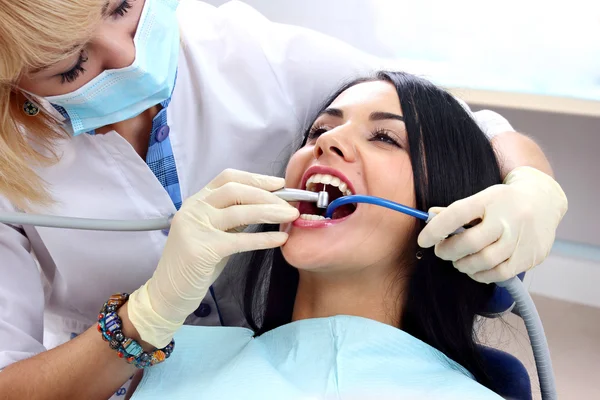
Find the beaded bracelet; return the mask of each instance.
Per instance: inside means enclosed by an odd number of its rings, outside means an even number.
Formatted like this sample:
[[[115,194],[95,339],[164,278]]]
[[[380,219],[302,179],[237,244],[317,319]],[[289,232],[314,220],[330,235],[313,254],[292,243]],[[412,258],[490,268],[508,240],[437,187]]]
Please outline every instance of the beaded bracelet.
[[[137,368],[144,368],[158,364],[169,358],[174,348],[174,339],[166,347],[154,351],[150,353],[144,352],[138,342],[132,339],[125,337],[122,331],[122,322],[116,312],[129,298],[129,294],[125,293],[112,295],[104,305],[101,310],[98,316],[98,330],[102,335],[103,340],[107,342],[112,349],[117,351],[118,356],[125,359],[127,363],[132,364]]]

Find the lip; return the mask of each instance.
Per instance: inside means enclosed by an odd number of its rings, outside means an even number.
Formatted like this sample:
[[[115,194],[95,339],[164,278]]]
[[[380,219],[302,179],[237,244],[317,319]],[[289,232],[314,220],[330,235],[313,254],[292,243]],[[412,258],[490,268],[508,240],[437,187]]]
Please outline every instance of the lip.
[[[324,228],[333,226],[343,222],[351,217],[357,211],[343,218],[332,220],[334,219],[316,220],[306,220],[299,218],[295,220],[292,224],[293,226],[301,228]]]
[[[301,185],[300,189],[306,189],[306,183],[309,178],[313,175],[318,174],[326,174],[334,176],[338,178],[345,183],[350,191],[354,194],[357,194],[352,183],[345,175],[338,170],[333,168],[319,165],[315,165],[308,168],[305,172],[302,178]]]

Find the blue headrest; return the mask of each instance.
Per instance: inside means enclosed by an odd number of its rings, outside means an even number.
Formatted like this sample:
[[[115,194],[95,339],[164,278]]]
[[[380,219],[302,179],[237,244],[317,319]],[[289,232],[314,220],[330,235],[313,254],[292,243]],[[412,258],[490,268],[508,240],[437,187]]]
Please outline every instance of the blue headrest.
[[[492,298],[486,309],[485,313],[481,313],[487,317],[494,317],[498,316],[503,313],[512,309],[514,302],[512,297],[505,288],[495,285],[495,290]],[[524,272],[518,275],[519,278],[522,282],[526,273]]]
[[[531,381],[527,370],[521,362],[517,358],[510,354],[490,347],[480,346],[480,353],[485,364],[485,368],[491,379],[499,395],[506,399],[521,400],[532,400]]]

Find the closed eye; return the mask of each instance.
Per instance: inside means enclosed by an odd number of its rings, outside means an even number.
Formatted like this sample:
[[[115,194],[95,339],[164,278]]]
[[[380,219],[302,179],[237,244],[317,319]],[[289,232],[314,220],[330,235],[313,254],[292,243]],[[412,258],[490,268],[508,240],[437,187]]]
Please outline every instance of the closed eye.
[[[83,51],[79,54],[78,62],[69,70],[58,75],[61,77],[61,84],[69,83],[75,81],[81,74],[85,72],[85,70],[82,65],[89,60]]]
[[[371,134],[371,136],[370,141],[387,143],[396,146],[400,148],[402,147],[398,141],[398,140],[393,137],[394,135],[392,134],[388,131],[384,129],[379,129],[375,131]]]
[[[132,8],[132,5],[130,0],[125,0],[120,3],[120,5],[111,12],[111,16],[115,17],[123,17],[128,11],[128,10]]]
[[[322,125],[317,125],[313,127],[312,127],[308,134],[307,139],[309,140],[313,140],[317,138],[321,135],[325,133],[329,130],[326,126]]]

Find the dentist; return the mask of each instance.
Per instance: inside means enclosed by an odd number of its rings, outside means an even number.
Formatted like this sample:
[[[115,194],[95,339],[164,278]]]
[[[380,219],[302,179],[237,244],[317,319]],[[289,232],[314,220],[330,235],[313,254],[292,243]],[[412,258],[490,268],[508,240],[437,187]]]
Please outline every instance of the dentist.
[[[373,59],[341,42],[305,29],[272,23],[243,3],[232,2],[218,8],[193,0],[39,0],[32,4],[10,0],[0,1],[0,209],[89,218],[148,219],[176,213],[171,232],[103,232],[60,230],[0,224],[0,393],[6,399],[69,398],[103,399],[126,394],[124,383],[137,369],[115,354],[119,343],[105,343],[95,327],[99,310],[113,293],[130,292],[135,300],[119,308],[119,331],[141,333],[133,339],[158,363],[174,350],[163,340],[183,323],[203,325],[242,325],[246,324],[225,277],[217,278],[230,253],[280,246],[286,240],[286,233],[222,235],[233,228],[258,222],[283,223],[297,218],[297,210],[268,193],[283,186],[280,170],[320,102],[342,81],[369,70],[407,68]],[[435,246],[439,257],[454,261],[456,268],[485,283],[502,280],[538,265],[550,251],[558,225],[567,208],[567,201],[538,145],[515,131],[505,119],[491,111],[474,114],[503,160],[504,183],[445,208],[423,231],[418,242],[423,247]],[[448,233],[478,217],[483,221],[467,234],[444,239]],[[197,219],[206,213],[207,204],[217,211],[209,222]],[[216,272],[200,257],[215,253]],[[125,300],[118,296],[107,303],[109,313]],[[172,319],[157,318],[157,309]],[[234,206],[243,203],[244,217]],[[100,330],[116,326],[110,320]]]

